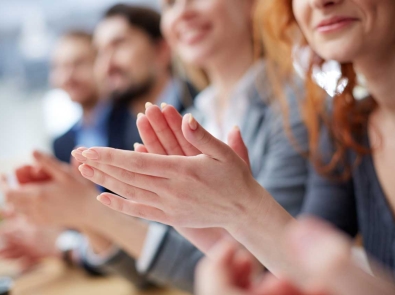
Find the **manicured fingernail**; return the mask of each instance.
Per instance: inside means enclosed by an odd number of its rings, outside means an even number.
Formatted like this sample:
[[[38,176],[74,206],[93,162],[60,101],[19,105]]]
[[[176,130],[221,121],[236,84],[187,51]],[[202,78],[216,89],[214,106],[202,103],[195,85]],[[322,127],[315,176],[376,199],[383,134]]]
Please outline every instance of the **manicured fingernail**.
[[[163,109],[168,105],[166,103],[161,103],[161,108]]]
[[[42,153],[38,151],[34,151],[33,154],[34,157],[38,159],[42,157],[44,155]]]
[[[145,104],[145,109],[147,109],[154,104],[151,104],[153,103],[148,102]]]
[[[143,116],[145,115],[142,113],[138,113],[137,118],[138,119],[142,117]]]
[[[82,157],[82,152],[79,150],[73,150],[71,154],[77,161],[82,162],[86,161],[86,159],[83,155]]]
[[[82,156],[86,157],[88,159],[93,160],[97,160],[99,159],[99,155],[97,151],[91,149],[87,149],[89,150],[86,150],[82,152]]]
[[[196,120],[195,119],[192,114],[189,114],[189,119],[188,121],[189,125],[192,130],[196,130],[198,126],[198,124]]]
[[[90,167],[86,165],[80,165],[79,168],[78,168],[82,175],[87,178],[90,178],[94,176],[94,170]]]
[[[97,198],[98,201],[105,205],[110,206],[111,204],[111,199],[108,197],[104,195],[99,195]]]

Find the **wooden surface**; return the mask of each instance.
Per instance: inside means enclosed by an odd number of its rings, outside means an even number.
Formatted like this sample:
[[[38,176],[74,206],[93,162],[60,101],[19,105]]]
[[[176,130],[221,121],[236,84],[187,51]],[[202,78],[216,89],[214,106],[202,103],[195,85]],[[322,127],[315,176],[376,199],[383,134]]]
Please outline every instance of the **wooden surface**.
[[[155,295],[188,295],[185,293],[173,290],[155,289],[142,292],[137,290],[129,283],[123,279],[114,277],[100,278],[96,278],[90,277],[80,270],[68,268],[58,261],[49,261],[44,263],[33,271],[25,274],[15,279],[15,284],[12,290],[12,295]],[[16,271],[16,267],[8,263],[0,262],[0,275],[9,275],[14,276]]]

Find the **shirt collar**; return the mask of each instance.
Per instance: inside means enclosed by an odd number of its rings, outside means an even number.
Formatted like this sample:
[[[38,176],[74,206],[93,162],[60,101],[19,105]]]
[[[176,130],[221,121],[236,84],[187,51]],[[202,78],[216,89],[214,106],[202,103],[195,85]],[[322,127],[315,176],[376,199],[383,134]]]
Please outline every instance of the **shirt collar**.
[[[263,73],[265,68],[264,61],[260,59],[252,65],[238,82],[233,89],[230,95],[230,103],[237,103],[242,98],[248,99],[250,97],[250,93],[257,90],[258,77]],[[209,86],[198,95],[195,100],[195,105],[197,109],[209,113],[215,103],[216,95],[217,91],[214,86]]]

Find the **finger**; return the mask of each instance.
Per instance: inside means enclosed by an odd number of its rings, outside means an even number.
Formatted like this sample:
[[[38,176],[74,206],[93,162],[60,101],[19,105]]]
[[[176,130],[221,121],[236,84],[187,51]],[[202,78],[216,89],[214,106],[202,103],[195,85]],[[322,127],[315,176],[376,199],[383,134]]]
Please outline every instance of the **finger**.
[[[234,272],[233,273],[233,279],[235,283],[235,285],[243,289],[247,288],[250,286],[252,270],[253,270],[253,262],[251,257],[248,252],[244,250],[245,251],[237,251],[233,263]]]
[[[2,250],[0,252],[0,258],[4,259],[8,259],[10,260],[14,259],[18,259],[24,256],[25,254],[23,250],[13,247],[12,249],[8,249]]]
[[[131,172],[165,178],[173,177],[178,174],[182,162],[185,161],[185,157],[179,156],[168,156],[152,154],[141,153],[110,148],[96,147],[82,152],[82,156],[88,160],[117,167],[122,168]]]
[[[182,150],[184,155],[189,156],[194,156],[202,153],[197,149],[190,143],[186,139],[182,131],[182,122],[183,118],[176,109],[172,106],[168,105],[164,105],[162,111],[167,123],[175,137]]]
[[[68,176],[67,175],[67,166],[63,163],[62,163],[53,157],[49,155],[47,155],[37,151],[33,151],[33,156],[37,163],[42,169],[53,177],[57,179],[63,179]]]
[[[249,166],[251,171],[249,156],[248,151],[248,150],[242,138],[242,136],[239,128],[235,127],[229,132],[228,137],[228,144],[237,155],[241,158],[242,158],[245,163]]]
[[[306,282],[313,286],[321,286],[330,293],[339,294],[357,294],[361,295],[376,294],[395,294],[395,289],[391,283],[369,275],[354,264],[351,259],[351,243],[345,236],[337,232],[330,226],[322,222],[315,219],[306,219],[294,224],[289,230],[287,242],[289,246],[289,257],[295,262],[295,266],[301,271],[308,275]]]
[[[19,184],[29,183],[30,182],[34,181],[34,177],[32,172],[33,168],[31,165],[27,165],[20,167],[15,170],[15,174]]]
[[[165,155],[167,154],[166,150],[165,150],[146,116],[142,114],[139,114],[138,118],[136,123],[142,140],[147,149],[150,153],[157,154]]]
[[[79,167],[81,174],[86,178],[99,185],[105,187],[111,191],[129,200],[143,204],[151,206],[159,207],[161,203],[159,196],[155,193],[151,191],[146,190],[142,187],[150,188],[151,187],[150,183],[157,183],[148,178],[149,176],[140,175],[130,176],[131,182],[137,182],[136,178],[140,179],[139,183],[140,187],[131,185],[123,182],[90,166],[84,164]],[[124,178],[129,178],[129,176],[130,172],[125,172]]]
[[[270,275],[270,276],[266,277],[260,284],[253,288],[253,292],[251,293],[258,295],[308,295],[308,294],[301,291],[296,287],[284,280],[275,278],[276,277]]]
[[[158,107],[153,105],[146,109],[146,117],[148,120],[161,144],[165,150],[167,155],[185,155],[175,136],[169,126],[162,112]],[[147,148],[149,149],[146,142],[143,140]]]
[[[142,144],[136,143],[134,145],[134,151],[137,152],[144,153],[148,153],[148,149]]]
[[[152,207],[140,204],[127,200],[121,198],[115,195],[107,193],[105,193],[98,196],[97,200],[106,206],[114,210],[125,214],[131,216],[165,224],[169,224],[169,220],[163,211],[159,209]]]
[[[183,133],[186,139],[194,146],[204,154],[212,158],[217,160],[224,161],[231,159],[234,154],[232,150],[229,147],[229,146],[217,139],[213,136],[201,126],[191,114],[184,115],[182,126]]]
[[[10,185],[9,187],[7,176],[3,174],[1,174],[0,177],[0,189],[5,195],[10,189]]]
[[[72,169],[74,172],[78,173],[79,169],[78,170],[79,166],[83,163],[81,162],[75,157],[71,156],[70,161]],[[78,151],[78,155],[82,155],[82,151],[87,150],[84,148],[77,148],[76,150]]]

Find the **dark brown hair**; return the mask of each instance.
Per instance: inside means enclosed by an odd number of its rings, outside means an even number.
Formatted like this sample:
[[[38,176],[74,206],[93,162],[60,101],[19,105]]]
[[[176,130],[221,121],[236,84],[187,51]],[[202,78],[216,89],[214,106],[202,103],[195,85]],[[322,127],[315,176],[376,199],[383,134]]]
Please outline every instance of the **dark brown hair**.
[[[161,32],[160,25],[161,17],[159,13],[151,9],[139,6],[130,5],[126,4],[116,4],[107,10],[104,15],[104,18],[109,18],[113,17],[118,16],[125,18],[131,26],[137,27],[145,32],[149,35],[152,40],[157,41],[164,39]]]

